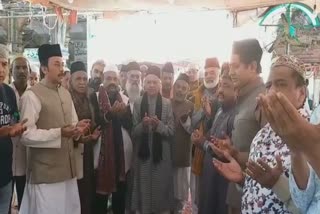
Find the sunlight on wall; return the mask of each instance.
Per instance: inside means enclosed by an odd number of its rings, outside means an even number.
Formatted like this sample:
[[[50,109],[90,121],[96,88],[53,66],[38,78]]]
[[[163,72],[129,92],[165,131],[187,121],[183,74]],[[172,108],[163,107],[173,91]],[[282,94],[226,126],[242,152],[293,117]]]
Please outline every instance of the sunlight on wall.
[[[89,26],[88,53],[88,64],[91,65],[96,59],[104,59],[109,63],[119,64],[127,62],[130,60],[147,61],[162,63],[169,61],[189,60],[203,62],[208,57],[218,57],[221,63],[229,60],[230,56],[232,41],[247,38],[254,38],[263,39],[266,35],[261,36],[261,28],[256,24],[234,29],[232,27],[232,19],[226,11],[205,11],[203,12],[177,12],[158,14],[142,14],[129,16],[114,20],[99,19],[90,21]],[[268,59],[270,56],[266,55],[264,58],[263,66],[268,68],[270,63]],[[264,72],[263,75],[264,80],[268,74]]]

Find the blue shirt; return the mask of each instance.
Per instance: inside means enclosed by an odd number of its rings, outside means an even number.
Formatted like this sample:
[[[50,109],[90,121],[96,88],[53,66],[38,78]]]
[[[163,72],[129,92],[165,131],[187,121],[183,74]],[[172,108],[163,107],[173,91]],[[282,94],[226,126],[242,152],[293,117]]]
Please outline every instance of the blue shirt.
[[[290,172],[289,183],[290,188],[291,196],[295,204],[300,210],[303,214],[319,214],[320,212],[320,180],[319,178],[313,169],[309,166],[309,177],[308,181],[307,188],[304,190],[299,189],[292,174],[292,172]],[[320,122],[320,106],[318,106],[314,111],[311,116],[310,121],[313,124],[319,124]]]

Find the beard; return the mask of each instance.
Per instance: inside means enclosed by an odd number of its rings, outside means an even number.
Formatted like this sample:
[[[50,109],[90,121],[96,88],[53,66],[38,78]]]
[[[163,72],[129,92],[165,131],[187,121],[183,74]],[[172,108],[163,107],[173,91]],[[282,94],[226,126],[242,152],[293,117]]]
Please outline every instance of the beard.
[[[135,85],[136,84],[132,84],[128,82],[127,82],[125,87],[130,100],[134,102],[135,100],[141,96],[142,86],[141,84]]]
[[[209,83],[205,81],[207,80],[204,80],[204,85],[207,89],[211,89],[215,88],[218,84],[219,82],[219,78],[215,79],[213,82],[209,82]]]

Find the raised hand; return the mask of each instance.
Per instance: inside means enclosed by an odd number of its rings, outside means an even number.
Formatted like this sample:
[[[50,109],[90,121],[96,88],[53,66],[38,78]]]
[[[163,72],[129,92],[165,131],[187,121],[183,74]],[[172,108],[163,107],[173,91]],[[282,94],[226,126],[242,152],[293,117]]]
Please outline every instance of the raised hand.
[[[26,129],[25,123],[29,120],[28,119],[24,119],[24,120],[10,127],[9,131],[8,135],[9,133],[9,137],[11,137],[20,136],[25,130],[26,132],[27,127]]]
[[[100,126],[96,128],[93,133],[87,136],[82,136],[81,141],[82,143],[86,143],[94,141],[94,142],[98,140],[101,134],[101,130]]]
[[[302,148],[303,146],[304,139],[307,135],[308,131],[306,128],[311,125],[301,116],[297,110],[286,97],[281,93],[268,92],[268,95],[263,95],[263,94],[258,97],[258,101],[267,120],[270,124],[272,128],[282,139],[291,149]],[[308,136],[312,136],[311,134]]]
[[[211,117],[212,111],[210,102],[208,98],[209,97],[204,96],[202,99],[202,107],[204,112],[207,117]]]
[[[227,161],[230,161],[227,163],[225,163],[218,160],[214,158],[213,160],[213,164],[214,166],[220,174],[230,181],[236,183],[241,183],[243,182],[245,177],[239,164],[234,158],[227,153],[226,152],[223,154]]]
[[[142,121],[142,123],[144,127],[144,128],[148,128],[148,127],[151,123],[151,118],[149,117],[148,116],[146,112],[145,115]]]
[[[150,118],[150,122],[152,126],[153,130],[155,130],[158,126],[160,122],[160,121],[157,116],[154,116]]]
[[[213,143],[210,143],[209,145],[214,153],[220,158],[224,158],[225,155],[223,154],[227,153],[234,158],[236,158],[239,152],[232,144],[231,141],[230,137],[226,135],[224,139],[220,139],[216,138],[213,139]]]
[[[276,163],[277,163],[275,167],[270,167],[267,162],[263,161],[262,159],[258,159],[257,162],[256,162],[249,160],[247,164],[247,167],[246,172],[251,178],[255,180],[264,187],[270,189],[274,186],[283,172],[284,170],[282,163],[282,162],[280,155],[276,156]]]
[[[78,131],[81,135],[84,135],[89,132],[91,124],[91,120],[87,119],[85,119],[80,121],[79,121],[76,126],[76,127]]]
[[[197,129],[192,133],[191,137],[191,141],[196,145],[200,145],[205,142],[205,138],[202,133],[203,132],[201,132]]]
[[[64,137],[68,138],[72,138],[78,136],[80,134],[77,128],[77,127],[71,125],[67,125],[69,126],[66,126],[62,128],[61,129],[61,135]]]

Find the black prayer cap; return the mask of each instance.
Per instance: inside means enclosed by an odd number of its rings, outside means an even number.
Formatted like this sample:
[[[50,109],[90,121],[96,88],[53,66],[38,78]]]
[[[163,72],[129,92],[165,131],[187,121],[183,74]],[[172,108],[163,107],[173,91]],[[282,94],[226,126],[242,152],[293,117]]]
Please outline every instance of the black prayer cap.
[[[128,72],[127,65],[123,64],[120,69],[120,72]]]
[[[177,79],[176,80],[176,81],[181,80],[185,81],[186,82],[189,84],[189,79],[188,75],[184,73],[180,73]]]
[[[243,40],[233,42],[232,53],[235,54],[239,55],[240,59],[241,62],[247,64],[252,63],[250,62],[256,61],[258,65],[260,64],[263,52],[258,40],[256,39],[247,39]]]
[[[152,74],[156,76],[160,79],[161,73],[161,71],[159,67],[152,65],[151,67],[150,65],[146,73],[146,76]]]
[[[38,50],[38,55],[40,63],[41,63],[47,60],[51,57],[62,57],[62,54],[61,49],[59,44],[49,45],[51,44],[43,44],[45,45],[41,45]]]
[[[81,71],[87,72],[87,71],[86,67],[84,63],[80,61],[75,61],[77,62],[73,62],[71,65],[71,68],[70,69],[71,75],[76,72]]]
[[[173,64],[171,62],[167,62],[167,64],[166,62],[162,69],[162,72],[173,73],[174,73],[174,71]]]
[[[134,70],[136,70],[140,71],[140,65],[135,61],[133,61],[129,63],[126,67],[127,72]]]

